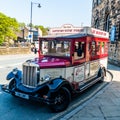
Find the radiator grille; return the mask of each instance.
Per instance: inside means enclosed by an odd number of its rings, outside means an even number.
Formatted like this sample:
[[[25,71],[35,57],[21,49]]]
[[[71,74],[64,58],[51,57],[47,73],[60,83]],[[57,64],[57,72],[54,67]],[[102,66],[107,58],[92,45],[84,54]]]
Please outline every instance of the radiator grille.
[[[22,82],[25,86],[36,87],[37,85],[37,67],[35,66],[29,66],[23,65],[23,77]]]

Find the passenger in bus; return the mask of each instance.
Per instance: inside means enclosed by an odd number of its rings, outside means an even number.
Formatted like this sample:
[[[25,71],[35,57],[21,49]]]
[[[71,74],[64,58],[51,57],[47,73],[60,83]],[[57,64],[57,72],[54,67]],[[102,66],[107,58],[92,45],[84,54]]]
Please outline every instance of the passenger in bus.
[[[82,54],[83,56],[83,51],[80,43],[79,45],[75,45],[75,47],[74,58],[77,59],[83,58]]]
[[[77,56],[80,57],[82,56],[82,50],[80,46],[77,50]]]

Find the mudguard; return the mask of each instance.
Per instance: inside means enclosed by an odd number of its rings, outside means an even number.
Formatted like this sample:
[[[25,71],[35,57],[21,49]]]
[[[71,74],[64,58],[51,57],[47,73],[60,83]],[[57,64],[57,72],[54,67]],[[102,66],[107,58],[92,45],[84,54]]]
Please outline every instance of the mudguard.
[[[10,80],[16,76],[12,73],[14,72],[9,72],[6,78],[6,80]]]
[[[98,74],[98,77],[101,77],[102,73],[103,70],[106,77],[106,68],[104,67],[100,67]]]
[[[12,71],[9,73],[8,74],[6,78],[6,80],[10,80],[15,78],[20,79],[22,76],[22,71],[18,70],[16,70],[16,74]]]
[[[62,78],[57,78],[53,80],[52,79],[52,83],[51,81],[48,85],[50,92],[54,92],[58,91],[62,86],[63,88],[63,86],[68,88],[68,89],[72,90],[72,87],[68,81]]]

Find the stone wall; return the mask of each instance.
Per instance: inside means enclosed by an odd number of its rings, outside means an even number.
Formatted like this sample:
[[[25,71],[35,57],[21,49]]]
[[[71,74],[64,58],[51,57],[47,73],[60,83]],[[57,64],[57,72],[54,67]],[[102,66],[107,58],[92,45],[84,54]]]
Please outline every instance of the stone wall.
[[[27,54],[31,53],[31,51],[30,47],[0,47],[0,55],[14,54]]]
[[[116,28],[115,36],[114,41],[111,42],[109,46],[109,62],[113,63],[111,64],[116,64],[116,65],[120,64],[120,0],[93,0],[92,13],[91,22],[91,26],[94,27],[95,27],[102,30],[108,31],[110,34],[111,37],[111,33],[110,33],[112,26],[115,26]],[[100,1],[101,2],[96,2],[96,1]]]
[[[116,26],[116,30],[115,39],[116,41],[120,41],[119,38],[120,40],[120,0],[101,0],[101,1],[97,6],[96,3],[97,2],[93,1],[92,14],[91,25],[92,27],[96,27],[96,28],[110,32],[111,28],[111,27],[115,25]]]
[[[117,64],[115,65],[120,66],[120,42],[116,44],[110,44],[109,47],[109,57],[108,61],[113,64]]]

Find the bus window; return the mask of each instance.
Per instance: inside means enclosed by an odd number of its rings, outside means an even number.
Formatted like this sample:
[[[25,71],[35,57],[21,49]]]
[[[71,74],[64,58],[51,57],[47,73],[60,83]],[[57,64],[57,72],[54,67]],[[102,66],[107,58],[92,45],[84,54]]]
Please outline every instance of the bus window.
[[[95,41],[92,41],[91,46],[92,52],[91,50],[91,55],[94,56],[96,55],[96,45]]]
[[[84,48],[85,42],[75,42],[75,46],[74,57],[76,60],[79,59],[84,58],[85,54]]]
[[[104,42],[101,42],[101,54],[104,54],[104,50],[105,44]]]
[[[108,54],[108,43],[106,41],[105,46],[104,53],[107,54]]]
[[[43,55],[55,56],[66,57],[70,57],[70,50],[71,42],[67,41],[60,40],[62,41],[58,40],[47,40],[49,41],[42,40],[41,42],[41,46],[40,44],[41,48],[40,46],[41,52]]]
[[[100,42],[97,42],[96,49],[97,55],[100,55]]]

